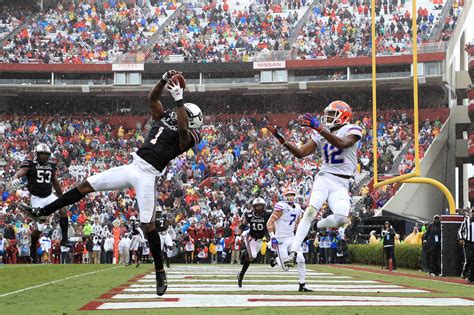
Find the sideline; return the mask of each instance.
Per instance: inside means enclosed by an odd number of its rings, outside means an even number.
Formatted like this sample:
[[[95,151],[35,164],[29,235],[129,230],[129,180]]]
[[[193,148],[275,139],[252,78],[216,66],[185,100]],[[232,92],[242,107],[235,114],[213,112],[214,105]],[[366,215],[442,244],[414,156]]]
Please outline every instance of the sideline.
[[[0,298],[19,293],[33,289],[38,288],[52,284],[84,276],[94,274],[105,271],[113,270],[114,269],[121,268],[124,266],[118,266],[110,268],[104,269],[103,269],[90,272],[84,273],[77,275],[71,276],[56,280],[48,282],[33,286],[14,291],[3,294],[0,295]]]

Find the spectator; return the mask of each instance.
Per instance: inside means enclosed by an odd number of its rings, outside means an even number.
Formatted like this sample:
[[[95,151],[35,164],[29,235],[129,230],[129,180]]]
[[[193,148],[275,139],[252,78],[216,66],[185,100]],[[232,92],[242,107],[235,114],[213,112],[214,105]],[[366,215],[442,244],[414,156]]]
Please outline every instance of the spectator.
[[[423,243],[427,242],[428,251],[427,260],[429,267],[430,275],[435,276],[439,276],[441,273],[441,224],[439,215],[434,215],[434,222],[429,225],[427,230],[423,237]]]
[[[107,237],[105,240],[104,245],[104,249],[106,256],[105,263],[108,264],[112,264],[113,262],[113,254],[114,242],[113,237],[111,233],[108,233]]]
[[[383,230],[382,230],[381,234],[383,241],[383,243],[384,253],[387,260],[387,266],[391,267],[390,266],[390,263],[392,263],[393,269],[394,271],[396,268],[395,245],[395,231],[392,226],[391,226],[389,221],[385,221]]]

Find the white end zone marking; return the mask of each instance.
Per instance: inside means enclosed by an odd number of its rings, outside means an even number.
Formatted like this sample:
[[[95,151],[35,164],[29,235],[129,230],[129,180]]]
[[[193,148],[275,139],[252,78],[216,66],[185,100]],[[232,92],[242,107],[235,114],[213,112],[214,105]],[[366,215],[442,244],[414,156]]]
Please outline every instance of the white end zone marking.
[[[254,307],[269,306],[269,307],[296,306],[392,306],[474,306],[474,301],[460,298],[419,298],[397,297],[350,296],[292,295],[265,296],[267,295],[219,295],[219,299],[214,295],[193,295],[195,294],[184,295],[180,294],[174,295],[167,294],[165,298],[177,298],[179,301],[169,301],[161,300],[154,294],[145,294],[140,297],[146,299],[157,299],[157,301],[115,302],[105,302],[96,308],[101,310],[124,309],[175,308],[180,307]],[[126,294],[117,294],[113,299],[127,299],[138,298],[134,295]]]
[[[110,268],[104,269],[103,269],[85,273],[77,275],[71,276],[56,280],[48,282],[33,286],[14,291],[3,294],[0,295],[0,298],[19,293],[33,289],[39,288],[45,286],[72,279],[88,275],[95,274],[101,272],[115,269],[124,267],[122,266],[118,266]]]
[[[374,280],[337,280],[313,279],[306,277],[306,284],[317,283],[341,283],[364,284],[371,284],[382,283]],[[230,282],[235,283],[235,279],[172,279],[172,283],[223,283]],[[267,279],[261,278],[257,279],[253,278],[247,279],[247,277],[244,279],[246,283],[252,282],[261,283],[279,283],[283,284],[288,283],[294,283],[299,279],[296,277],[281,279]],[[141,279],[137,282],[141,284],[152,283],[156,283],[156,279]],[[169,281],[171,278],[168,277]]]

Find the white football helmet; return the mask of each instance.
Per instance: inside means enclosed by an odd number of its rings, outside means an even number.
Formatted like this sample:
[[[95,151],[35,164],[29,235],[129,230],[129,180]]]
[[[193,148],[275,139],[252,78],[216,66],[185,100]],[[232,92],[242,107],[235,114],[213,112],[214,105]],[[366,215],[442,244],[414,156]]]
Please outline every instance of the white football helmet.
[[[263,214],[265,207],[266,203],[264,199],[260,197],[254,199],[252,203],[253,210],[257,216]]]
[[[203,124],[203,115],[201,110],[196,104],[192,103],[185,103],[184,105],[186,109],[188,117],[188,127],[192,129],[199,129]]]
[[[294,189],[290,187],[291,188],[286,188],[283,192],[283,197],[286,202],[291,205],[292,204],[296,201],[297,193]]]
[[[39,143],[35,148],[34,155],[35,159],[39,161],[38,156],[39,153],[43,153],[48,154],[48,160],[51,155],[51,151],[49,147],[44,143]],[[47,160],[47,159],[43,161],[40,161],[41,162],[45,163]]]

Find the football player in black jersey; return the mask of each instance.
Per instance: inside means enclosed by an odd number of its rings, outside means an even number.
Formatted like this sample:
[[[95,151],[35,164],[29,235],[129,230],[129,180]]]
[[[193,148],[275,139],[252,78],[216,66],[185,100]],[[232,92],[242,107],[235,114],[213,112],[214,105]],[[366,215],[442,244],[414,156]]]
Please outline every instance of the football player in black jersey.
[[[31,196],[31,207],[42,207],[54,201],[63,194],[62,189],[57,178],[56,169],[56,163],[50,159],[51,155],[50,149],[45,143],[41,143],[36,146],[33,160],[23,160],[21,167],[12,178],[11,185],[12,190],[18,190],[21,185],[21,178],[26,176],[27,180],[26,186]],[[61,245],[68,246],[68,220],[66,208],[61,208],[59,222],[62,234]],[[36,252],[36,245],[41,233],[42,224],[39,224],[37,229],[31,234],[31,243],[30,254],[33,261],[36,262],[37,258]],[[53,186],[56,193],[56,196],[52,191]]]
[[[170,258],[171,252],[173,248],[173,242],[171,237],[168,232],[169,224],[168,219],[161,206],[159,204],[156,210],[156,218],[155,222],[157,230],[160,236],[162,254],[168,268],[170,268]]]
[[[163,173],[168,163],[176,157],[197,145],[200,141],[199,129],[203,123],[203,114],[197,105],[183,102],[183,88],[172,82],[171,77],[179,72],[171,70],[163,74],[162,78],[151,91],[149,95],[149,101],[152,117],[154,121],[144,143],[138,151],[133,154],[133,162],[127,165],[113,168],[92,176],[88,178],[77,187],[67,192],[60,198],[54,202],[40,209],[29,207],[23,204],[23,209],[33,215],[38,216],[48,215],[60,208],[77,202],[89,193],[97,191],[107,191],[133,187],[136,191],[136,197],[139,209],[139,218],[142,229],[148,241],[155,265],[157,285],[157,294],[160,296],[164,294],[167,288],[167,281],[162,259],[160,238],[156,229],[154,217],[156,203],[156,194],[159,178]],[[175,110],[164,110],[159,98],[166,87],[177,104]]]
[[[242,224],[240,227],[241,236],[246,248],[242,251],[241,258],[242,270],[237,274],[238,286],[242,287],[243,278],[251,262],[257,257],[261,250],[263,238],[267,233],[266,225],[272,213],[265,211],[266,204],[264,198],[256,198],[252,203],[253,210],[243,214]]]

